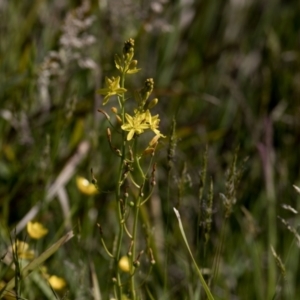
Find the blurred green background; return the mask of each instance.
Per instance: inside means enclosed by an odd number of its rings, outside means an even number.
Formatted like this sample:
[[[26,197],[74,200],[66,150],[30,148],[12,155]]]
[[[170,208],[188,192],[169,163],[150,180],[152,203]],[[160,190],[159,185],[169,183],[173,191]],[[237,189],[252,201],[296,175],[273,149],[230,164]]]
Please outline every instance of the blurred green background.
[[[160,115],[162,132],[170,137],[172,118],[176,119],[177,145],[169,184],[167,155],[169,139],[162,140],[157,156],[157,197],[163,212],[160,222],[164,223],[169,213],[174,219],[173,212],[166,212],[164,203],[169,185],[172,205],[180,205],[183,221],[187,227],[192,248],[196,253],[198,202],[199,178],[206,145],[208,145],[208,161],[207,178],[212,178],[214,183],[214,201],[212,230],[204,262],[199,254],[200,267],[210,268],[220,237],[224,209],[219,194],[225,191],[226,173],[234,157],[235,150],[239,145],[238,166],[243,165],[244,171],[237,190],[237,202],[228,223],[218,279],[213,290],[216,299],[269,299],[270,267],[277,287],[277,299],[296,299],[300,297],[299,272],[299,247],[295,242],[295,237],[277,217],[278,214],[297,229],[300,217],[281,207],[284,203],[300,210],[299,196],[291,185],[300,185],[300,2],[295,0],[235,0],[167,1],[102,0],[90,2],[54,0],[16,1],[0,0],[0,201],[1,251],[7,246],[8,234],[34,205],[44,203],[36,218],[49,228],[50,234],[40,246],[42,250],[63,233],[64,227],[64,216],[58,196],[48,204],[45,200],[49,189],[85,141],[87,146],[62,185],[62,189],[72,214],[72,224],[81,233],[80,238],[68,245],[49,262],[49,267],[56,270],[64,261],[65,269],[59,269],[59,275],[68,279],[71,299],[89,299],[89,260],[94,261],[103,295],[108,295],[106,274],[109,262],[100,245],[96,223],[100,221],[109,242],[114,233],[114,175],[119,162],[110,150],[106,137],[107,120],[96,109],[101,108],[101,97],[95,94],[96,89],[104,86],[104,77],[116,75],[113,59],[115,53],[121,53],[124,40],[135,38],[135,56],[142,70],[127,81],[130,90],[141,88],[145,79],[151,77],[155,80],[154,96],[160,100],[154,111]],[[158,237],[156,245],[167,243],[171,253],[169,273],[176,286],[170,289],[170,299],[201,299],[194,293],[199,284],[195,278],[181,240],[175,237],[169,242]],[[98,182],[100,193],[92,198],[78,192],[75,179],[78,174],[91,180],[91,167]],[[286,266],[286,281],[280,281],[280,271],[268,259],[271,243]],[[154,275],[149,284],[155,299],[159,299],[161,285],[159,275]],[[148,212],[154,240],[157,225],[154,213]],[[104,109],[109,113],[113,101]],[[207,182],[203,194],[209,193]]]

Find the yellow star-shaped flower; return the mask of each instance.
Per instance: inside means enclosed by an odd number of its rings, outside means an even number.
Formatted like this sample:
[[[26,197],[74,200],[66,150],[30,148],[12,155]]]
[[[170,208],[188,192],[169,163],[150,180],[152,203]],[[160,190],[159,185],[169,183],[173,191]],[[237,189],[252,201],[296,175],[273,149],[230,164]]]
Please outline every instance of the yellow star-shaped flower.
[[[111,96],[116,95],[120,95],[126,92],[127,91],[125,88],[121,88],[119,83],[120,81],[120,76],[116,77],[112,77],[111,79],[107,77],[105,77],[105,80],[106,88],[100,89],[97,92],[98,94],[105,95],[103,102],[103,105],[105,105],[108,101]]]
[[[160,131],[158,130],[160,119],[159,120],[159,115],[152,116],[149,110],[147,110],[145,114],[146,116],[146,121],[149,125],[149,127],[156,135],[160,135]]]
[[[129,132],[127,136],[127,140],[129,141],[133,138],[134,134],[138,134],[138,135],[144,132],[144,130],[149,128],[149,126],[146,122],[145,115],[145,113],[136,113],[133,117],[126,113],[125,116],[127,122],[121,126],[122,130],[126,131],[130,131]]]

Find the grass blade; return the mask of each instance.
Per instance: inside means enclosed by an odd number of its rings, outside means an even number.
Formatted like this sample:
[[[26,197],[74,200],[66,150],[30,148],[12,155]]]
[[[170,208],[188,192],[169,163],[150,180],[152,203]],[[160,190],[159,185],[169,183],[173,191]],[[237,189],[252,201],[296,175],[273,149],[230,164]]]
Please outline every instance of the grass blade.
[[[209,300],[214,300],[213,296],[210,291],[208,286],[205,281],[199,268],[193,256],[188,243],[184,230],[182,224],[179,212],[178,211],[176,208],[173,208],[175,213],[178,220],[179,228],[184,241],[189,253],[191,257],[198,274],[200,281],[204,289]]]

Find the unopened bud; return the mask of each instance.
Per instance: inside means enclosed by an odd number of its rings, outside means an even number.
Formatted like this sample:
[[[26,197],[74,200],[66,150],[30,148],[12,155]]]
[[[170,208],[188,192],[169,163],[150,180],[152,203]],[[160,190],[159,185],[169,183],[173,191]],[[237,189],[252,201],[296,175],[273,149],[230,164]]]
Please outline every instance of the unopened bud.
[[[155,98],[151,100],[147,106],[148,109],[152,109],[153,107],[157,105],[158,101],[158,100],[159,99]]]
[[[140,265],[140,261],[137,260],[133,262],[134,267],[138,268]]]
[[[118,115],[116,115],[117,122],[120,124],[123,124],[121,117]]]
[[[152,155],[154,153],[155,149],[156,148],[151,148],[150,147],[146,148],[143,152],[143,155]]]
[[[120,269],[124,272],[128,272],[126,273],[130,272],[130,262],[128,256],[122,256],[120,260],[119,261],[118,265]]]
[[[111,110],[113,113],[117,114],[118,113],[118,109],[116,107],[112,107]]]
[[[138,61],[136,60],[132,60],[130,64],[129,65],[129,69],[135,69],[137,67]]]
[[[149,79],[146,79],[144,86],[141,91],[140,94],[141,97],[144,102],[147,100],[152,92],[154,85],[154,80],[151,78],[147,78]]]
[[[111,143],[111,132],[110,128],[107,128],[107,137],[110,143]]]
[[[126,62],[129,63],[132,59],[134,55],[134,40],[132,39],[128,39],[130,40],[125,41],[123,49],[123,56]]]
[[[161,136],[162,135],[158,134],[156,135],[155,135],[149,143],[149,146],[152,147],[156,147],[158,140]]]

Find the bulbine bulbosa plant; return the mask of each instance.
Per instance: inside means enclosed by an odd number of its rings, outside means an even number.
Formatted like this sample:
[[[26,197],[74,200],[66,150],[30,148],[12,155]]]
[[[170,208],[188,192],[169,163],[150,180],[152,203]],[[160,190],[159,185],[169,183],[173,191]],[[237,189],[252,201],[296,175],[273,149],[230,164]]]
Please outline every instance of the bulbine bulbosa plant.
[[[138,269],[142,263],[148,261],[147,268],[151,271],[152,265],[156,263],[150,244],[140,245],[137,236],[139,224],[139,216],[141,208],[151,197],[155,183],[155,175],[156,167],[153,159],[159,139],[165,137],[160,133],[159,126],[160,120],[158,115],[152,115],[151,109],[158,103],[158,99],[150,97],[155,83],[152,78],[146,79],[143,87],[132,96],[127,95],[127,89],[125,83],[127,77],[140,71],[134,58],[134,39],[129,39],[124,44],[122,55],[115,55],[115,65],[119,76],[104,79],[106,87],[96,91],[104,96],[103,105],[117,99],[117,105],[112,107],[112,112],[117,120],[116,125],[111,123],[109,114],[101,109],[97,110],[104,114],[111,126],[107,129],[107,136],[110,147],[114,155],[118,156],[118,172],[115,185],[115,196],[117,204],[116,212],[118,223],[118,230],[115,244],[111,252],[105,243],[102,233],[101,225],[99,223],[102,244],[107,253],[113,260],[113,275],[114,297],[119,300],[128,297],[133,300],[139,298],[138,293],[142,280],[138,278]],[[116,146],[113,141],[116,135],[121,135],[121,142]],[[145,159],[147,163],[146,168],[141,162]],[[147,145],[144,144],[148,137]],[[142,256],[148,258],[142,260]]]

